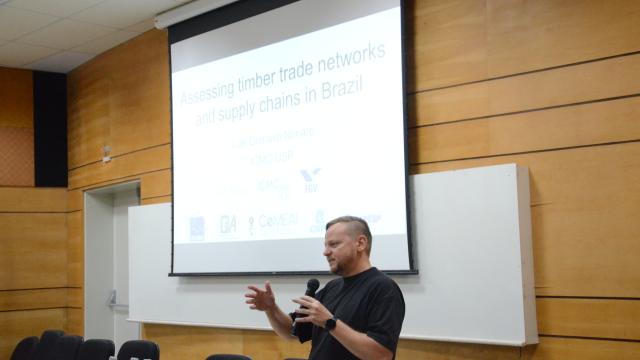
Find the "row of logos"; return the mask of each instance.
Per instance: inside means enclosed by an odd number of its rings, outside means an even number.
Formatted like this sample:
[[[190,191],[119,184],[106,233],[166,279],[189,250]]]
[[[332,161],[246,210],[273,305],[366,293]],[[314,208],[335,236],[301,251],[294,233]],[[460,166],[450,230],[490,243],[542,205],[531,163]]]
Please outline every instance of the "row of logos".
[[[322,224],[324,224],[324,218],[322,211],[318,211],[314,220],[316,222],[309,225],[302,224],[299,213],[289,212],[284,212],[276,214],[262,214],[255,216],[239,216],[231,214],[219,216],[217,223],[214,226],[214,233],[220,235],[232,235],[239,233],[253,235],[258,231],[261,235],[265,232],[278,231],[297,226],[303,226],[299,230],[306,230],[314,232],[319,232],[323,230]],[[190,241],[204,241],[208,226],[205,217],[198,216],[190,218]]]
[[[318,210],[313,217],[313,219],[303,220],[300,214],[293,212],[285,212],[274,214],[263,214],[255,216],[240,216],[233,214],[219,216],[217,225],[215,224],[213,234],[226,238],[232,238],[237,235],[246,236],[263,235],[273,233],[288,233],[294,230],[316,234],[324,231],[326,219],[322,210]],[[204,241],[207,226],[205,218],[201,216],[190,218],[190,242]],[[364,217],[370,225],[377,223],[381,220],[381,214],[372,214]]]

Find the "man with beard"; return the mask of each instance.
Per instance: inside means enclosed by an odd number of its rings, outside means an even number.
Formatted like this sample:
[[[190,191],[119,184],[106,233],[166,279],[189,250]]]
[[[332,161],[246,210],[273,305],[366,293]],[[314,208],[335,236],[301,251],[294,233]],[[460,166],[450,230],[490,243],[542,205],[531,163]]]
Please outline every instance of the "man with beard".
[[[252,292],[245,295],[251,309],[264,311],[274,331],[284,339],[298,339],[302,342],[313,340],[309,359],[394,359],[405,310],[404,300],[400,289],[394,281],[371,265],[369,258],[372,244],[372,238],[367,222],[360,218],[351,216],[342,216],[331,221],[326,225],[325,246],[323,255],[327,258],[331,272],[341,277],[331,281],[313,297],[303,296],[292,301],[302,306],[295,311],[299,316],[284,313],[276,304],[274,293],[268,280],[263,290],[253,285],[248,287]],[[292,335],[291,330],[295,323],[297,336]]]

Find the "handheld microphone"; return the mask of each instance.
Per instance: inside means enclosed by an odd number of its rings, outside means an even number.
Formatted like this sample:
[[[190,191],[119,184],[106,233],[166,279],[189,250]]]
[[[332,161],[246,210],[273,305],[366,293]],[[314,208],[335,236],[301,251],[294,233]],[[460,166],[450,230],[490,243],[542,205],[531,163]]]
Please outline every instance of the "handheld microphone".
[[[318,280],[314,278],[311,279],[307,281],[307,288],[305,292],[305,296],[315,297],[315,293],[319,287],[320,284]]]
[[[318,289],[320,284],[318,280],[314,278],[311,279],[307,281],[307,288],[305,292],[305,296],[309,296],[315,298],[315,293],[317,289]],[[296,336],[298,336],[297,324],[295,321],[296,318],[301,316],[301,315],[295,312],[292,314],[292,318],[294,322],[292,327],[291,334],[291,335]],[[302,308],[306,308],[303,306],[299,307]]]

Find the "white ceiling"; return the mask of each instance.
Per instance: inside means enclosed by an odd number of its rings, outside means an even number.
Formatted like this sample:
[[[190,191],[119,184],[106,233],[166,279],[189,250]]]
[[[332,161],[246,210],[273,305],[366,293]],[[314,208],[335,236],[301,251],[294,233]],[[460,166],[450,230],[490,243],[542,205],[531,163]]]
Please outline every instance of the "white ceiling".
[[[140,34],[154,27],[153,17],[159,13],[186,3],[191,0],[8,0],[0,0],[0,66],[65,73],[103,52]]]

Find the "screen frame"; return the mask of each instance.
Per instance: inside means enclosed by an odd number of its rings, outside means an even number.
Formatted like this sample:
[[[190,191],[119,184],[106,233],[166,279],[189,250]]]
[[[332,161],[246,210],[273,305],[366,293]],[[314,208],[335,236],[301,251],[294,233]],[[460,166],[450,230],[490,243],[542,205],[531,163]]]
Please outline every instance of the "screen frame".
[[[258,271],[236,272],[174,272],[174,253],[175,249],[174,236],[174,170],[173,105],[171,51],[171,45],[175,43],[203,33],[223,27],[299,1],[300,0],[239,0],[219,8],[175,24],[168,27],[169,92],[171,143],[171,216],[171,267],[168,277],[250,276],[294,275],[332,275],[331,271]],[[415,275],[419,273],[414,261],[411,201],[409,182],[408,108],[407,63],[406,9],[405,0],[398,0],[400,8],[400,30],[401,68],[404,150],[404,176],[406,216],[406,227],[409,270],[380,270],[388,275]]]

